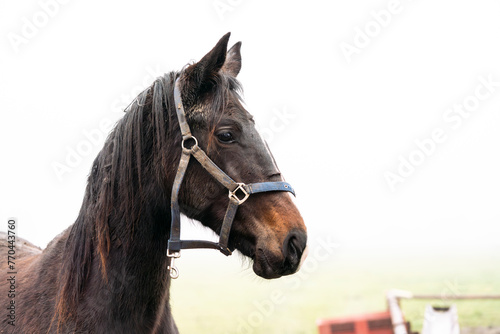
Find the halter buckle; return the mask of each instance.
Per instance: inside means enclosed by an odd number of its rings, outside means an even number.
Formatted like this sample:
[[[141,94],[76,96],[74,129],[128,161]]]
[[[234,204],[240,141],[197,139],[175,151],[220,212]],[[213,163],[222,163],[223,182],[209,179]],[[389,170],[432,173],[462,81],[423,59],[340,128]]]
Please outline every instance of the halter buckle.
[[[246,201],[250,195],[246,190],[245,187],[246,186],[245,183],[237,183],[238,186],[232,191],[229,191],[229,197],[230,199],[234,199],[237,203],[239,205],[240,205]],[[241,200],[237,193],[240,191],[243,193],[243,198],[242,196]]]

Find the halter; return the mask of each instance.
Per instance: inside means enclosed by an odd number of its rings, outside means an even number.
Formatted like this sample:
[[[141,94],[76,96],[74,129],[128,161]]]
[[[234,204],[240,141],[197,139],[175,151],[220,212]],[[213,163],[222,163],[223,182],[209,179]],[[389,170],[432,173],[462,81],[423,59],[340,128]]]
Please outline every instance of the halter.
[[[232,252],[228,247],[228,241],[232,224],[239,206],[245,202],[251,194],[276,191],[289,192],[295,195],[294,191],[290,184],[282,181],[272,182],[264,182],[247,184],[235,181],[219,168],[198,145],[198,141],[191,133],[190,128],[187,122],[180,91],[178,79],[175,81],[174,94],[175,105],[182,136],[182,153],[172,189],[171,200],[171,227],[170,236],[168,243],[167,255],[171,260],[168,268],[170,272],[170,276],[175,279],[179,276],[179,272],[176,266],[174,266],[174,260],[180,257],[180,249],[208,248],[216,249],[228,257]],[[218,242],[214,242],[203,240],[180,240],[180,209],[178,201],[178,197],[180,189],[191,155],[200,163],[202,167],[229,191],[229,202],[222,225]]]

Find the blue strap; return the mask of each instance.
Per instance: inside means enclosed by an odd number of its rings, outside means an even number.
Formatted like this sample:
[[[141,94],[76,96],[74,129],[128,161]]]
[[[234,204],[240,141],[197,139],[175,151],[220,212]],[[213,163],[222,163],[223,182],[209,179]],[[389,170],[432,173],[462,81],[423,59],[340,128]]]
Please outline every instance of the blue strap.
[[[295,197],[295,192],[291,185],[288,183],[283,181],[279,181],[277,182],[265,182],[248,184],[245,186],[245,190],[250,194],[265,192],[276,191],[284,191],[292,193]]]

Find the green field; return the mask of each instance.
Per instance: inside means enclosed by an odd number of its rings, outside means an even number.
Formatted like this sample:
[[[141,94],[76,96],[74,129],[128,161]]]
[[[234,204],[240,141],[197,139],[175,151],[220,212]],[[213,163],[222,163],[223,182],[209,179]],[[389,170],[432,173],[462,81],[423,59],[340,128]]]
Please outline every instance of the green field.
[[[500,326],[500,300],[464,301],[452,302],[446,298],[455,294],[500,294],[500,257],[496,255],[476,255],[458,254],[413,256],[390,253],[376,255],[372,252],[360,252],[348,255],[339,253],[310,255],[306,266],[298,273],[289,277],[268,281],[256,277],[249,265],[237,257],[225,258],[216,252],[184,252],[178,263],[182,276],[172,284],[172,304],[175,318],[181,333],[278,333],[295,334],[317,333],[315,323],[318,318],[382,311],[386,310],[385,291],[395,288],[411,291],[416,294],[437,294],[444,297],[433,301],[404,300],[401,304],[407,320],[411,321],[412,329],[421,330],[425,304],[441,305],[458,304],[460,327],[491,326]]]

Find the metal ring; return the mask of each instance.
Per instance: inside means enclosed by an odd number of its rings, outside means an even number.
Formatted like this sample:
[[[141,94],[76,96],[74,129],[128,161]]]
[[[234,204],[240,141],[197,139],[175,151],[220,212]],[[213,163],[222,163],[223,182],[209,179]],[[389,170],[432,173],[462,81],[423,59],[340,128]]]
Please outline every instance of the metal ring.
[[[182,143],[181,144],[183,151],[187,153],[191,153],[194,148],[198,146],[198,142],[196,138],[196,137],[189,135],[191,136],[187,136],[182,139]],[[185,143],[190,140],[194,140],[194,144],[189,148],[188,149],[185,145]]]
[[[173,279],[177,279],[179,276],[179,272],[177,268],[178,267],[171,267],[170,270],[170,277]]]

